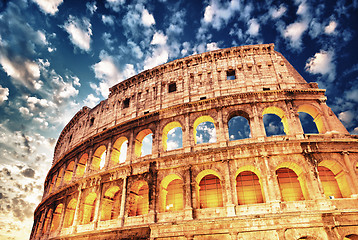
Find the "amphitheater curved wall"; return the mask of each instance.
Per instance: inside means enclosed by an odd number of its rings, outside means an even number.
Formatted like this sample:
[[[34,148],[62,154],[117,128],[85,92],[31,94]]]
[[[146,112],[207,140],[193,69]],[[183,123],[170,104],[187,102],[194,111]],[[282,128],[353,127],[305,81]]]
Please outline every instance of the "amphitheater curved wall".
[[[108,98],[92,109],[85,107],[77,113],[62,131],[55,148],[53,165],[46,178],[43,198],[35,212],[35,219],[31,239],[232,239],[356,239],[358,232],[357,208],[358,179],[356,169],[358,158],[358,139],[350,135],[325,102],[324,90],[319,89],[316,83],[307,83],[280,53],[275,51],[273,43],[224,49],[179,59],[143,72],[112,87]],[[229,135],[229,120],[236,116],[244,117],[249,124],[250,137],[232,141]],[[263,119],[264,114],[274,114],[281,118],[285,135],[267,136]],[[196,139],[197,126],[203,122],[211,122],[215,128],[217,141],[199,144]],[[180,126],[182,133],[182,148],[168,151],[166,142],[168,131]],[[319,134],[305,134],[299,118],[299,112],[305,112],[313,118]],[[152,145],[151,154],[140,156],[144,137],[152,133]],[[121,146],[127,143],[126,157],[120,160]]]

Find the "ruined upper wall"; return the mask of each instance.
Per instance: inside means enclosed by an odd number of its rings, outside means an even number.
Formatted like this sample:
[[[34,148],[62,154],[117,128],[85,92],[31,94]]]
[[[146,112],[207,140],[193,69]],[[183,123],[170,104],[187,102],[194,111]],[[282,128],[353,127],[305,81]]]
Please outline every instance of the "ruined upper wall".
[[[109,98],[103,101],[92,109],[85,107],[77,113],[62,131],[55,148],[54,157],[54,163],[73,148],[82,142],[101,133],[107,129],[133,119],[180,104],[241,93],[258,92],[270,90],[303,89],[311,87],[279,52],[275,52],[273,43],[247,46],[235,47],[213,51],[178,59],[143,72],[117,84],[111,88]],[[235,80],[228,80],[226,76],[234,73]],[[175,85],[175,92],[170,90],[170,86]]]

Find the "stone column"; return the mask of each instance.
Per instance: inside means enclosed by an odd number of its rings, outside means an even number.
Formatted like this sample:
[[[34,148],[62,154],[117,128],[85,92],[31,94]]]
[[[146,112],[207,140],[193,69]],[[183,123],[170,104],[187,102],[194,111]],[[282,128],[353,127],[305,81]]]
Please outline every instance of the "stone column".
[[[225,160],[224,163],[224,173],[226,198],[227,202],[226,201],[227,215],[228,217],[235,216],[236,216],[235,209],[235,205],[233,201],[233,197],[232,194],[234,191],[233,192],[233,187],[231,183],[230,164],[229,160]]]
[[[289,133],[285,133],[288,135],[293,135],[298,136],[298,135],[302,137],[303,131],[302,126],[298,117],[298,116],[295,115],[298,114],[294,112],[292,102],[290,101],[286,101],[285,110],[285,116],[287,120],[287,125]],[[283,119],[282,120],[283,122]]]
[[[347,179],[349,184],[351,188],[352,197],[357,198],[358,196],[358,180],[357,176],[354,171],[354,169],[350,160],[348,151],[343,151],[342,153],[345,165],[348,172],[348,177]]]
[[[251,105],[252,109],[252,114],[254,115],[250,117],[250,127],[252,138],[260,138],[258,139],[265,137],[266,135],[262,117],[258,112],[258,110],[255,104],[253,104]]]
[[[125,213],[126,199],[127,192],[126,194],[127,182],[128,181],[126,176],[124,176],[123,181],[122,192],[121,199],[121,203],[119,217],[118,216],[120,223],[120,227],[123,227],[124,225],[125,217]]]
[[[79,159],[77,156],[74,161],[74,165],[72,179],[73,181],[76,177],[76,173]]]
[[[267,201],[268,202],[280,202],[281,200],[281,195],[279,186],[275,172],[272,172],[272,171],[269,165],[269,156],[265,155],[267,156],[261,156],[263,157],[265,173],[264,174],[266,178],[268,194],[269,198]]]
[[[184,209],[185,215],[184,220],[192,220],[193,218],[193,211],[192,186],[192,181],[191,166],[187,166],[186,170],[185,168],[184,181]]]
[[[190,152],[192,144],[194,144],[193,137],[193,128],[194,127],[190,126],[190,116],[189,114],[185,114],[184,117],[184,124],[183,129],[185,129],[186,130],[182,132],[182,136],[183,146],[184,152]]]
[[[228,139],[224,138],[226,137],[227,130],[224,127],[222,112],[222,108],[219,108],[219,111],[217,113],[217,120],[215,125],[217,126],[217,130],[218,130],[216,133],[217,137],[217,141],[220,145],[220,147],[226,147],[227,145]]]
[[[81,183],[80,186],[78,188],[78,193],[79,191],[78,195],[75,211],[74,215],[73,226],[76,226],[80,224],[79,221],[82,221],[79,218],[80,209],[81,203],[81,198],[82,194]]]
[[[136,158],[135,155],[135,143],[134,130],[133,128],[130,132],[130,135],[128,140],[127,155],[126,161],[130,160],[129,161],[129,164],[132,164],[133,160]]]
[[[91,169],[93,154],[94,154],[93,151],[93,145],[90,150],[87,162],[87,164],[84,175],[85,177],[85,175],[90,173],[92,169]]]
[[[62,210],[60,222],[58,227],[57,232],[60,233],[62,229],[63,224],[65,216],[65,212],[67,207],[68,202],[67,201],[67,196],[65,200],[65,203],[63,204],[63,208]]]
[[[95,205],[95,212],[93,220],[93,221],[97,226],[97,223],[100,219],[100,208],[102,200],[102,193],[103,183],[102,185],[99,179],[99,186],[97,186],[97,192],[96,190],[97,197]]]

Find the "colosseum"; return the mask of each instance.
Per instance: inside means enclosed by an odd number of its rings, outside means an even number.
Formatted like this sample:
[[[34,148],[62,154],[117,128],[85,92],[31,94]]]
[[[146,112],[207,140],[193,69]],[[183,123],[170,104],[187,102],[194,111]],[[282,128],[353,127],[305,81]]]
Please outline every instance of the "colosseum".
[[[59,137],[54,152],[53,164],[45,180],[43,199],[35,211],[33,228],[30,239],[149,239],[154,240],[218,239],[222,240],[245,239],[293,240],[300,239],[358,239],[358,138],[350,134],[326,104],[325,90],[319,89],[317,83],[307,83],[285,58],[275,50],[273,43],[236,47],[213,51],[178,59],[143,72],[111,87],[109,97],[92,109],[84,106],[64,128]],[[168,144],[174,130],[179,136],[179,144]],[[210,130],[211,138],[205,141],[199,133]],[[282,132],[269,134],[273,123]],[[265,119],[270,117],[280,120],[269,124]],[[302,115],[312,122],[304,123]]]

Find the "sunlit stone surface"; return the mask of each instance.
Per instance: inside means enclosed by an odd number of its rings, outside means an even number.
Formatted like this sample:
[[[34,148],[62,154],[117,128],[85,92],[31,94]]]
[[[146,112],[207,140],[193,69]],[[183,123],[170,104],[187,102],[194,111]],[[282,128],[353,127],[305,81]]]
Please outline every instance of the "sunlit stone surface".
[[[218,50],[176,60],[141,73],[112,87],[108,98],[92,109],[85,107],[78,112],[62,131],[55,148],[53,164],[46,179],[43,199],[36,210],[31,239],[221,239],[358,239],[358,180],[356,171],[358,158],[358,139],[350,135],[325,102],[324,90],[318,89],[317,83],[307,83],[282,55],[274,50],[274,44],[264,44]]]

